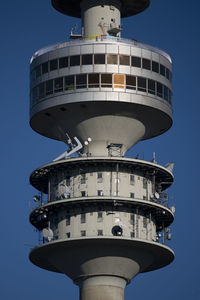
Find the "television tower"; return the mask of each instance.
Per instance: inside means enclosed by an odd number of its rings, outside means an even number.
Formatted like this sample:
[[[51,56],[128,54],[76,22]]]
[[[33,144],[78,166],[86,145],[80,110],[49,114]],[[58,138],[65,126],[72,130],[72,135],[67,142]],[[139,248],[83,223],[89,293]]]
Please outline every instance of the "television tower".
[[[33,171],[30,177],[30,184],[41,193],[33,197],[37,204],[30,214],[30,221],[43,237],[38,245],[30,251],[30,260],[36,265],[47,270],[66,274],[80,287],[80,300],[124,300],[124,287],[139,273],[155,270],[170,264],[174,258],[174,252],[165,244],[171,237],[169,225],[173,222],[175,208],[169,206],[167,190],[173,182],[172,162],[164,167],[157,164],[155,154],[151,162],[136,158],[124,158],[125,153],[137,142],[157,136],[168,130],[172,124],[172,105],[171,101],[172,89],[172,68],[170,56],[162,50],[135,41],[121,38],[121,18],[135,15],[145,10],[149,6],[150,0],[52,0],[53,7],[61,13],[82,19],[81,35],[72,30],[69,41],[38,50],[31,59],[30,106],[30,125],[35,131],[44,136],[64,142],[69,146],[68,150],[49,163]]]

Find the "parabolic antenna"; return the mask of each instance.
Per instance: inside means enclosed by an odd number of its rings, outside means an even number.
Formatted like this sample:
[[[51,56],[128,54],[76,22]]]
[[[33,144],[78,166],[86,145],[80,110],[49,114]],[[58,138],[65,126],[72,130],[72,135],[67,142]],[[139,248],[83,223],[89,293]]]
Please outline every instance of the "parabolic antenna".
[[[51,241],[53,237],[53,231],[49,228],[44,228],[42,231],[43,236],[46,240]]]

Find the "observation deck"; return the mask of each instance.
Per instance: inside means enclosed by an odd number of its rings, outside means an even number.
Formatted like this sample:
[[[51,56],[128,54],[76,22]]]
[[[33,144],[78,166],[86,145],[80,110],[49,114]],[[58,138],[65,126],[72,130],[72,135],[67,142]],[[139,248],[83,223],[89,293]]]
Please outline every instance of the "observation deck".
[[[172,75],[171,59],[165,52],[136,42],[102,36],[98,42],[94,39],[88,40],[71,41],[48,47],[36,52],[31,60],[31,95],[30,124],[33,129],[41,134],[54,139],[64,141],[66,137],[66,132],[71,136],[77,136],[82,143],[89,135],[93,141],[94,149],[90,151],[95,156],[105,152],[107,145],[105,141],[123,144],[123,154],[140,140],[144,140],[159,135],[169,129],[172,124],[172,85],[171,81]]]

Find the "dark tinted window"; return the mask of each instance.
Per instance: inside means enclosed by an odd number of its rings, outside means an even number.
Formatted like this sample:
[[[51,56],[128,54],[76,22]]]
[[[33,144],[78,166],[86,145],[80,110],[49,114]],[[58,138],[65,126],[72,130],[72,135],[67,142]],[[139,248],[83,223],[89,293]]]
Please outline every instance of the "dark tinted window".
[[[82,55],[82,65],[87,65],[92,64],[92,54],[86,54]]]
[[[35,80],[36,76],[36,72],[34,68],[31,72],[30,77],[31,80]]]
[[[170,73],[169,75],[169,70],[170,69],[166,68],[166,77],[169,81]]]
[[[34,87],[32,91],[32,100],[34,100],[38,98],[38,88],[36,87]]]
[[[87,75],[85,74],[79,74],[81,75],[76,75],[76,88],[86,88],[87,86]]]
[[[165,76],[165,68],[161,63],[160,65],[160,74],[164,76]]]
[[[57,92],[63,91],[63,77],[59,77],[61,78],[56,78],[54,82],[54,91]]]
[[[142,61],[142,68],[149,70],[151,69],[151,61],[148,59],[143,58]]]
[[[38,66],[37,66],[35,70],[36,74],[36,78],[39,78],[37,77],[41,76],[41,65],[40,65]]]
[[[120,65],[128,65],[129,67],[130,63],[130,56],[120,55],[119,57],[119,61]]]
[[[64,79],[64,89],[67,90],[73,90],[74,88],[74,76],[72,75],[70,76],[66,76]]]
[[[168,89],[165,85],[164,87],[164,98],[167,102],[168,100]]]
[[[39,99],[43,98],[45,95],[45,86],[44,82],[40,84],[39,85]]]
[[[94,54],[94,64],[105,64],[105,54]]]
[[[70,66],[79,66],[80,64],[80,56],[78,55],[74,55],[76,56],[70,56]]]
[[[88,74],[88,85],[90,88],[93,87],[99,87],[99,74]]]
[[[104,87],[112,87],[112,74],[101,74],[101,86]]]
[[[146,92],[146,78],[140,77],[138,77],[138,91],[141,91]]]
[[[58,60],[56,59],[52,60],[50,62],[50,71],[56,70],[58,67]]]
[[[159,73],[159,64],[157,62],[153,61],[152,62],[152,71],[158,73]]]
[[[53,93],[53,80],[48,80],[46,83],[46,95],[49,95]]]
[[[135,76],[127,75],[126,76],[126,88],[130,89],[134,89],[135,91],[136,87],[136,77]]]
[[[139,67],[140,69],[141,65],[141,58],[140,57],[132,56],[131,59],[131,65],[134,67]]]
[[[68,67],[68,57],[63,57],[59,59],[59,68],[63,68]]]
[[[169,103],[172,104],[172,93],[170,89],[169,92]]]
[[[107,54],[107,64],[117,64],[118,62],[118,56],[113,54]]]
[[[172,81],[172,73],[173,72],[169,71],[169,80]]]
[[[163,95],[163,87],[161,83],[157,82],[157,96],[162,97]]]
[[[148,79],[148,93],[153,94],[155,94],[155,81],[150,79]]]
[[[48,62],[46,62],[42,64],[42,74],[48,73]]]

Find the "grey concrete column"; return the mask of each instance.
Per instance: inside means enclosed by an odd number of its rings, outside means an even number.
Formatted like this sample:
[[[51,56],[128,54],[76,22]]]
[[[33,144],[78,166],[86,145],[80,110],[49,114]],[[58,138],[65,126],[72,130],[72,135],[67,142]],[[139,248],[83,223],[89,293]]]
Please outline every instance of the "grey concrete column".
[[[113,276],[97,276],[86,279],[79,284],[80,290],[80,300],[124,300],[124,289],[126,285],[126,280],[122,278]]]

